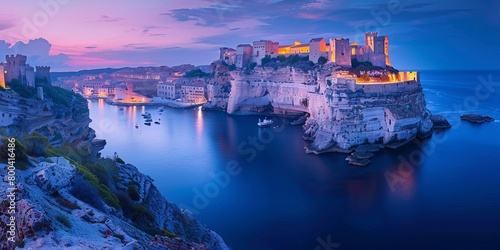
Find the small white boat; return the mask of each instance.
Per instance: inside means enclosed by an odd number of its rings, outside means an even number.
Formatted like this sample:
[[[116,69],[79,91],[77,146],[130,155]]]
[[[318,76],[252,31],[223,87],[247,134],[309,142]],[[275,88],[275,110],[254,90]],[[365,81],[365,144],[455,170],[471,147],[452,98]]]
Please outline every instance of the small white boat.
[[[260,118],[257,124],[260,127],[267,127],[273,124],[273,121],[271,119],[267,119],[267,117],[265,117],[264,120],[260,121],[262,120]]]

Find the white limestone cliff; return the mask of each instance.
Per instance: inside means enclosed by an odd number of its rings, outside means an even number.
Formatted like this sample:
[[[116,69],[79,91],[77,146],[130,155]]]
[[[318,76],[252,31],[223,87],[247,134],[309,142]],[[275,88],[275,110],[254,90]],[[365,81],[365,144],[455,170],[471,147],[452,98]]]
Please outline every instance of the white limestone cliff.
[[[239,71],[232,71],[231,90],[228,100],[227,109],[227,114],[256,114],[295,115],[308,113],[309,116],[304,127],[304,138],[312,141],[305,150],[310,153],[316,153],[331,151],[349,152],[357,146],[365,144],[378,144],[396,147],[417,137],[427,137],[432,133],[433,125],[430,113],[427,109],[421,85],[415,81],[386,84],[356,84],[355,79],[332,77],[339,68],[331,63],[311,70],[304,70],[289,66],[276,68],[258,67],[249,72]]]

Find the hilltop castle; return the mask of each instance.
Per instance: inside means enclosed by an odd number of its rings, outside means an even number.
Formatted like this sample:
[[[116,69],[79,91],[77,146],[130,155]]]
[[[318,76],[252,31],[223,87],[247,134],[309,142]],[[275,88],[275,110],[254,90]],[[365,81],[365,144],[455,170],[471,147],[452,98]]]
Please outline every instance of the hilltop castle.
[[[236,49],[224,47],[220,49],[220,60],[230,65],[234,65],[238,68],[242,68],[253,62],[260,66],[262,58],[269,56],[273,58],[280,56],[298,55],[304,57],[308,56],[310,61],[317,63],[322,56],[329,62],[333,62],[341,66],[351,67],[351,60],[355,59],[361,62],[371,62],[373,66],[384,67],[391,66],[389,56],[389,38],[386,36],[378,36],[378,32],[367,32],[365,35],[365,45],[358,45],[356,42],[350,43],[348,38],[341,38],[329,39],[328,43],[324,38],[315,38],[304,44],[298,41],[290,45],[279,45],[279,42],[275,42],[268,40],[253,41],[253,45],[247,44],[239,44]]]
[[[0,63],[0,71],[4,73],[0,73],[0,87],[5,88],[5,83],[17,79],[21,83],[30,86],[35,87],[35,78],[39,78],[46,79],[48,83],[51,83],[50,78],[50,67],[46,66],[37,66],[36,71],[33,67],[26,63],[27,61],[27,56],[18,54],[16,55],[6,55],[6,63]]]

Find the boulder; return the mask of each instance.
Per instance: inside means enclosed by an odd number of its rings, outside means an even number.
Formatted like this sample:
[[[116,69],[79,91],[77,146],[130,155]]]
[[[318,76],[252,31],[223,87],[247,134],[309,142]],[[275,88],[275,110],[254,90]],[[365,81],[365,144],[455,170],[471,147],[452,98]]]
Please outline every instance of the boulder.
[[[434,126],[434,129],[447,129],[452,127],[448,120],[443,116],[441,115],[431,115],[431,117],[430,118]]]
[[[369,152],[363,152],[355,151],[357,152],[352,152],[354,153],[350,154],[356,158],[361,159],[368,159],[374,156],[374,154]]]
[[[491,122],[495,120],[495,119],[489,116],[484,116],[477,114],[465,114],[460,117],[462,121],[463,120],[473,123],[477,124],[481,124],[485,122]]]
[[[71,178],[74,174],[76,168],[72,165],[63,157],[53,158],[52,161],[57,163],[52,163],[44,162],[39,165],[42,169],[35,173],[35,182],[40,188],[42,190],[49,195],[53,195],[61,189],[70,185]]]

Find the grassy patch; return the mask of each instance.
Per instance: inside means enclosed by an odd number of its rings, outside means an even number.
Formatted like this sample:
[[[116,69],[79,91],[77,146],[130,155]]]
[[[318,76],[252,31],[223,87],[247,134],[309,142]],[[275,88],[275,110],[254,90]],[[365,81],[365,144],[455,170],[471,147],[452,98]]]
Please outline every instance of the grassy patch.
[[[170,238],[174,238],[178,237],[177,235],[173,233],[168,230],[161,228],[159,228],[159,231],[162,236],[166,236]]]
[[[72,226],[70,222],[66,216],[60,214],[56,216],[56,219],[62,224],[68,228],[71,228]]]

